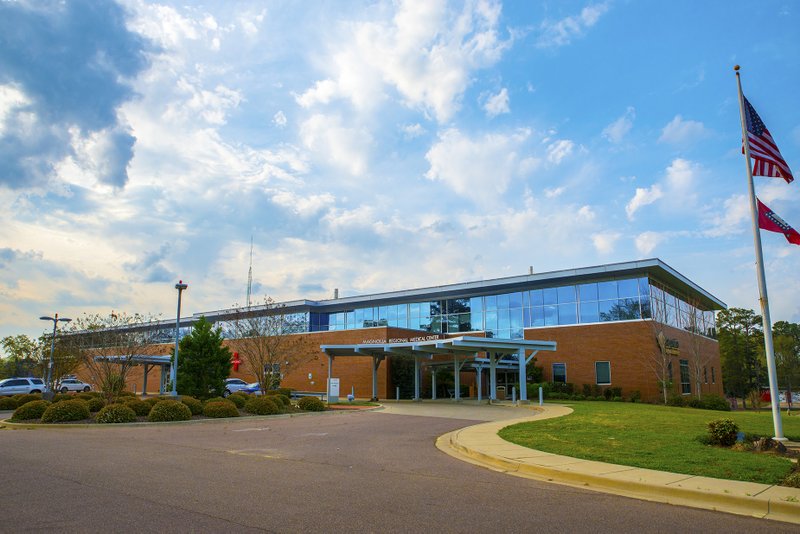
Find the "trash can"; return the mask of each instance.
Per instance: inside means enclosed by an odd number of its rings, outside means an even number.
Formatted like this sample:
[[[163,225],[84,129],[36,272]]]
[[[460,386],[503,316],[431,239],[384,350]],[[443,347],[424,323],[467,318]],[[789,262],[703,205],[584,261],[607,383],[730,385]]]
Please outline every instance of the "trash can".
[[[506,387],[504,386],[497,386],[496,389],[496,394],[495,396],[496,400],[505,400],[506,398]]]

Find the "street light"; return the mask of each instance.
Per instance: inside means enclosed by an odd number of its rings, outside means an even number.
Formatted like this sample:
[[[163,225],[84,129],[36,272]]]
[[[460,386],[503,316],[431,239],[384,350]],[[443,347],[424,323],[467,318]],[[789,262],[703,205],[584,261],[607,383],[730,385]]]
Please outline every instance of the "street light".
[[[182,291],[188,288],[188,284],[183,283],[181,279],[175,287],[178,291],[175,340],[174,356],[170,371],[170,377],[172,385],[171,395],[177,398],[177,369],[178,363],[179,341],[180,320],[181,306],[181,297]]]
[[[53,334],[51,342],[51,349],[47,373],[47,378],[45,384],[45,393],[50,394],[51,392],[51,386],[52,372],[54,353],[54,345],[56,337],[58,322],[64,322],[66,323],[72,320],[68,318],[59,318],[56,312],[55,317],[43,316],[39,318],[42,320],[53,321]]]

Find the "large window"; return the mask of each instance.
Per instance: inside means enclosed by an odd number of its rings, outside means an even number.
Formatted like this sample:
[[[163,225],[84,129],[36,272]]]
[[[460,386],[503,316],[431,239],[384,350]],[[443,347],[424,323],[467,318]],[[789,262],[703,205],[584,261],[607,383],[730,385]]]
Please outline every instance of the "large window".
[[[599,361],[595,362],[596,384],[601,385],[607,385],[611,384],[611,376],[610,361]]]
[[[681,390],[682,394],[686,395],[691,394],[690,373],[689,368],[689,364],[688,360],[680,360],[680,368]]]
[[[567,379],[566,374],[566,363],[552,363],[553,379],[553,383],[566,383]]]

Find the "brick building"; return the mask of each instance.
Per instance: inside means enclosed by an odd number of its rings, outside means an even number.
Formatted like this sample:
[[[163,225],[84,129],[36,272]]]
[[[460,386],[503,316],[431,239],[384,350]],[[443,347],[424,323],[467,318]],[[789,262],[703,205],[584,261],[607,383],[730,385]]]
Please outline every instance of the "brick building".
[[[659,398],[659,366],[665,359],[673,393],[688,395],[697,392],[723,394],[718,343],[715,338],[715,311],[725,308],[724,303],[657,258],[645,260],[399,291],[316,301],[300,300],[281,303],[282,312],[291,318],[292,335],[302,336],[315,345],[375,344],[461,336],[557,341],[557,351],[536,354],[536,365],[543,369],[544,381],[573,383],[580,392],[582,386],[621,387],[625,397],[637,390],[646,401]],[[334,376],[339,378],[342,395],[354,390],[357,397],[372,396],[372,358],[352,357],[336,361]],[[328,359],[323,352],[282,376],[283,386],[306,391],[326,392]],[[401,358],[388,357],[378,366],[378,396],[394,398],[398,378],[392,367],[400,365]],[[484,373],[481,355],[461,369],[460,382],[468,395],[477,395],[478,373]],[[182,336],[201,315],[226,331],[232,310],[220,310],[196,314],[180,321]],[[509,389],[519,385],[518,368],[507,361],[496,383]],[[424,397],[430,395],[432,372],[445,365],[435,357],[421,368]],[[168,338],[174,339],[174,321],[164,321],[152,327],[162,330],[166,355]],[[143,370],[140,366],[128,377],[129,386],[142,390]],[[148,391],[160,384],[159,369],[154,367],[148,376]],[[255,377],[242,367],[233,374],[251,382]],[[481,380],[481,397],[492,397],[487,380]],[[231,349],[236,351],[237,339],[228,339]],[[436,388],[447,388],[447,383],[440,378]],[[249,310],[259,313],[256,305]]]

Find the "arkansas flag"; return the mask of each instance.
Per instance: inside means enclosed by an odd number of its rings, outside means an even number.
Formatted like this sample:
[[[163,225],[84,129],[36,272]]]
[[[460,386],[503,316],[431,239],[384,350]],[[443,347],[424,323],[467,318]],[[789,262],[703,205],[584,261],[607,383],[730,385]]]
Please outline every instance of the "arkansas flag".
[[[790,243],[800,245],[800,234],[758,199],[756,199],[758,204],[758,220],[759,228],[769,231],[782,233]]]

